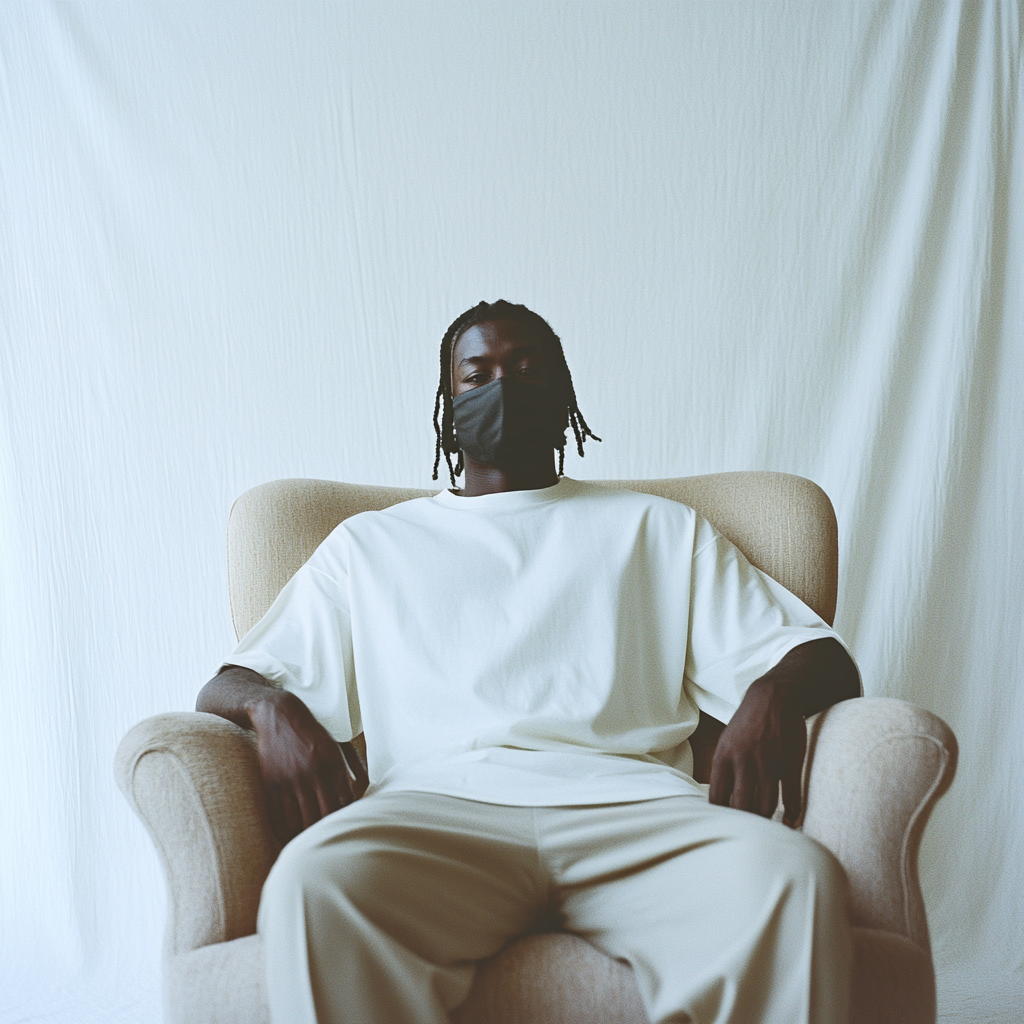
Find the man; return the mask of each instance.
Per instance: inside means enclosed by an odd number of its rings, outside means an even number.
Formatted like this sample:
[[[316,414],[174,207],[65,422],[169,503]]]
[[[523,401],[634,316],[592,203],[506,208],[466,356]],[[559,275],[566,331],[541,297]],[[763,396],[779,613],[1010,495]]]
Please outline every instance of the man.
[[[323,543],[201,693],[196,706],[254,730],[271,820],[285,847],[265,886],[259,912],[274,1023],[441,1024],[469,992],[475,965],[546,915],[632,966],[652,1022],[843,1022],[848,1009],[849,937],[842,870],[824,848],[770,818],[781,786],[787,822],[798,819],[805,716],[860,692],[857,669],[829,627],[683,504],[561,477],[565,429],[571,424],[581,456],[588,436],[558,339],[544,320],[522,306],[501,302],[472,308],[454,322],[443,339],[437,401],[435,478],[443,449],[452,480],[465,469],[465,487],[348,519]],[[717,746],[708,800],[693,779],[689,744],[700,709],[728,724]],[[362,731],[367,742],[368,779],[348,742]]]

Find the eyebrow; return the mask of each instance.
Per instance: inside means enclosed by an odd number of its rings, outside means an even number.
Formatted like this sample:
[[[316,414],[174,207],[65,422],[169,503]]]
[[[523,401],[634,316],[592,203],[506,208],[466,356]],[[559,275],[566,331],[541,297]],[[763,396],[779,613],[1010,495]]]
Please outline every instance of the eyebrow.
[[[508,358],[515,358],[522,355],[535,353],[543,355],[543,351],[539,345],[532,344],[517,346],[508,353]],[[457,366],[461,368],[464,364],[477,365],[491,361],[491,356],[481,355],[483,356],[466,357],[460,360]]]

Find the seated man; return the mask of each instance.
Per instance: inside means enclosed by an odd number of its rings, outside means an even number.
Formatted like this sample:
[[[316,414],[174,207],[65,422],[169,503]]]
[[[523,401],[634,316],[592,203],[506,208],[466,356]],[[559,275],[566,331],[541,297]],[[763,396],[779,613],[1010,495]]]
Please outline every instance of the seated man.
[[[847,1017],[850,945],[843,872],[827,850],[772,817],[781,785],[786,821],[798,820],[806,716],[860,692],[857,669],[831,629],[802,602],[758,570],[691,508],[664,499],[561,477],[566,429],[571,424],[581,456],[588,435],[558,338],[544,320],[524,307],[500,302],[467,310],[444,334],[435,416],[437,470],[443,450],[452,480],[465,468],[465,487],[348,518],[324,541],[200,694],[197,707],[254,730],[271,821],[285,847],[264,887],[259,916],[274,1024],[440,1024],[467,997],[476,965],[544,917],[632,965],[651,1021],[841,1024]],[[701,710],[728,724],[715,752],[709,796],[694,780],[689,743]],[[348,741],[365,733],[368,778]]]

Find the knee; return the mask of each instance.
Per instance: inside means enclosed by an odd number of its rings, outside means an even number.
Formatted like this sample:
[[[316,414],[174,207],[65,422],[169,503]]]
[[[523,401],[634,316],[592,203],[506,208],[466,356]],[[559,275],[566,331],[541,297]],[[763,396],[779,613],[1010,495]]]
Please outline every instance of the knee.
[[[328,886],[338,896],[343,889],[343,881],[338,870],[336,852],[304,833],[285,846],[271,870],[264,884],[261,897],[260,916],[273,912],[275,907],[303,905],[316,900],[318,894]]]
[[[302,895],[316,876],[315,853],[311,853],[308,844],[302,844],[296,839],[284,847],[271,869],[263,887],[261,899],[261,913],[265,913],[265,908]]]
[[[814,892],[827,901],[835,899],[845,902],[846,886],[845,872],[834,855],[819,843],[800,832],[794,831],[780,824],[753,818],[743,822],[747,827],[739,838],[738,850],[744,875],[752,880],[760,878],[760,884],[774,890],[781,884],[787,889]]]
[[[774,852],[775,859],[785,872],[791,884],[815,892],[820,900],[845,904],[847,883],[845,872],[838,860],[827,848],[804,834],[786,829],[780,839]]]
[[[380,847],[359,834],[344,834],[336,831],[317,836],[315,827],[294,840],[285,847],[271,869],[263,888],[260,913],[264,913],[263,907],[296,903],[309,907],[332,908],[339,912],[345,907],[360,905],[373,895],[387,889],[386,866],[387,858],[382,856]]]

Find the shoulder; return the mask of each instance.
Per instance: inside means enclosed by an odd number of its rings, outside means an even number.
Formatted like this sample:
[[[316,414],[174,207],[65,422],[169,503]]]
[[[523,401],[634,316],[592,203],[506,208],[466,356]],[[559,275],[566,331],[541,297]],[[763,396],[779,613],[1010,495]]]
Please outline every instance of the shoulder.
[[[399,502],[384,509],[365,511],[351,516],[342,521],[329,536],[328,540],[335,539],[337,543],[345,543],[351,538],[360,536],[366,533],[386,532],[392,530],[400,530],[405,526],[425,523],[434,515],[437,505],[433,496],[422,496]]]
[[[418,521],[422,522],[428,516],[432,498],[428,496],[407,500],[380,510],[369,510],[349,516],[336,525],[318,546],[307,564],[312,568],[334,573],[347,562],[349,548],[353,542],[401,530],[404,524]]]
[[[671,521],[693,524],[700,518],[694,509],[680,502],[654,494],[629,488],[617,482],[597,482],[572,480],[573,491],[570,496],[593,507],[621,513],[641,514]]]
[[[616,484],[573,481],[574,486],[571,500],[580,516],[592,522],[603,521],[606,529],[617,535],[624,533],[633,535],[648,547],[666,554],[671,551],[674,557],[689,556],[708,539],[710,527],[693,508],[668,498],[635,490]]]

